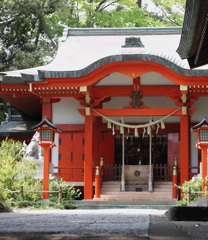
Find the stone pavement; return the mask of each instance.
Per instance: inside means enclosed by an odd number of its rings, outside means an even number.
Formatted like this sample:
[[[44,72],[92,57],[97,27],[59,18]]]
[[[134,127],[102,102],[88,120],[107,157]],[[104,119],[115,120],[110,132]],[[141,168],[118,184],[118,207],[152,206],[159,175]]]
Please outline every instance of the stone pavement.
[[[164,215],[165,210],[145,209],[103,209],[101,210],[47,210],[31,211],[25,210],[14,213],[0,213],[0,240],[50,240],[61,240],[90,239],[95,240],[99,239],[112,240],[153,240],[157,239],[172,240],[178,239],[183,240],[193,239],[195,240],[208,239],[208,223],[200,222],[170,222]]]

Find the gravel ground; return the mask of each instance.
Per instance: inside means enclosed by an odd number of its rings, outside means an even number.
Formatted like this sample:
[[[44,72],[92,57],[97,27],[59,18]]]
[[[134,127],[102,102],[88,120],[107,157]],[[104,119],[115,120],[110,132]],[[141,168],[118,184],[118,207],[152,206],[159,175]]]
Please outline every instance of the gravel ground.
[[[1,228],[0,229],[0,233],[46,233],[83,236],[122,236],[139,237],[148,236],[149,214],[155,212],[160,212],[157,210],[129,209],[106,209],[104,210],[58,210],[36,211],[23,211],[16,213],[16,217],[8,216],[0,219]]]
[[[90,239],[95,240],[99,239],[112,240],[166,240],[174,240],[178,239],[183,240],[208,240],[208,222],[171,222],[164,216],[165,210],[143,209],[105,209],[103,210],[39,210],[33,211],[23,210],[12,213],[0,213],[0,240],[63,240]]]

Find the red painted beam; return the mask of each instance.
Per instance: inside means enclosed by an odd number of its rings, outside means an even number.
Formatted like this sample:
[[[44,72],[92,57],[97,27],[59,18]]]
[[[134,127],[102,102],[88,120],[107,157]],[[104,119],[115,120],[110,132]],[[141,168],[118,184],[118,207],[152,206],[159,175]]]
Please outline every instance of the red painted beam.
[[[139,86],[138,92],[140,92],[145,96],[170,96],[174,95],[180,97],[181,95],[179,86]],[[109,96],[127,96],[134,92],[134,87],[132,86],[118,86],[114,87],[96,87],[92,88],[92,96],[95,97],[99,97],[101,98]]]
[[[140,76],[145,73],[150,72],[156,72],[161,74],[175,83],[181,85],[188,85],[186,86],[196,85],[197,81],[197,85],[207,85],[207,76],[185,76],[177,73],[170,69],[165,66],[158,63],[145,61],[120,61],[108,63],[97,68],[91,72],[86,75],[80,77],[64,78],[45,78],[45,80],[49,82],[53,82],[59,86],[65,84],[72,86],[87,86],[94,85],[106,76],[112,73],[117,72],[133,78]]]
[[[63,130],[61,131],[76,132],[84,132],[85,126],[84,124],[56,124],[56,126],[60,128],[61,129]]]
[[[96,109],[96,111],[105,116],[166,116],[170,114],[176,110],[177,108],[156,108],[152,109]],[[175,113],[171,116],[181,116],[182,114],[182,110],[180,109]],[[196,111],[196,108],[192,108],[188,109],[188,114],[191,115]],[[83,116],[87,116],[85,114],[85,109],[78,109],[79,113]],[[100,115],[92,110],[90,110],[91,114],[91,116],[100,116]]]

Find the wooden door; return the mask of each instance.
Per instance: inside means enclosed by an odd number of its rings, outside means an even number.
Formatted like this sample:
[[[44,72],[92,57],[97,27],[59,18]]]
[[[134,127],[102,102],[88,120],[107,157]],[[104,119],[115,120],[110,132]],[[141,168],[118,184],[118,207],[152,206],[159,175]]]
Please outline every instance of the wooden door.
[[[104,179],[109,180],[114,180],[115,172],[114,166],[115,164],[115,144],[114,135],[111,134],[113,133],[101,133],[101,157],[105,158],[104,159],[104,164],[105,168],[104,175]]]
[[[174,163],[176,157],[178,160],[178,166],[180,166],[180,137],[179,133],[168,133],[168,164],[172,167]],[[172,176],[172,171],[170,171],[170,176]]]
[[[60,134],[59,143],[59,168],[60,166],[59,174],[60,172],[59,177],[64,179],[62,180],[66,181],[73,181],[71,182],[79,181],[83,181],[84,156],[84,134],[82,133],[70,133],[66,132]]]

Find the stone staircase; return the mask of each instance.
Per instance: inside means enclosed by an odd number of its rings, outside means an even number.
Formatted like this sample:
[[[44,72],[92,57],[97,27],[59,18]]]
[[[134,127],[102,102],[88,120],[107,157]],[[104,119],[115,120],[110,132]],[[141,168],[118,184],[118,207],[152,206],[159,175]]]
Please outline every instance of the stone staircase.
[[[92,210],[101,209],[153,209],[164,210],[168,210],[173,206],[175,206],[175,201],[107,201],[85,200],[75,200],[74,202],[78,207],[78,209],[94,209]]]
[[[151,200],[158,201],[175,201],[177,200],[172,198],[172,182],[160,181],[155,181],[154,184],[154,190],[153,192],[143,191],[136,191],[137,187],[136,189],[135,187],[135,191],[129,191],[121,192],[120,189],[120,181],[108,181],[102,183],[100,198],[95,198],[92,200],[101,201],[153,201]]]

